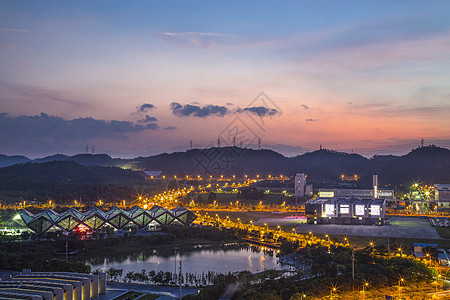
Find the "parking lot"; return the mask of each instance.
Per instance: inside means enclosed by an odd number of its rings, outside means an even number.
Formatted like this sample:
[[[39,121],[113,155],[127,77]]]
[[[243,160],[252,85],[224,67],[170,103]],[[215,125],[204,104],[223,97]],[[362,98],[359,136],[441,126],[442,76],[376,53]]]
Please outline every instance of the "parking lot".
[[[327,225],[320,224],[316,225],[310,224],[296,224],[296,231],[299,233],[306,233],[311,232],[315,234],[346,235],[344,236],[362,236],[385,237],[389,236],[395,238],[406,238],[429,239],[441,239],[435,228],[431,226],[427,219],[423,218],[401,217],[390,217],[390,224],[382,226],[354,225],[345,225],[325,224]]]

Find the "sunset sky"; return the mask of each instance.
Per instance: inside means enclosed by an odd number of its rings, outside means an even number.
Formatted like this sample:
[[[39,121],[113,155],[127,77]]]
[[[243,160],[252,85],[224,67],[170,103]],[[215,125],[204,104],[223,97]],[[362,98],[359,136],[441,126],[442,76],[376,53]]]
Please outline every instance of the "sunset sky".
[[[301,154],[321,147],[370,156],[377,153],[403,154],[420,145],[421,137],[427,143],[450,148],[450,1],[6,1],[0,1],[0,153],[26,155],[33,158],[58,153],[71,155],[85,152],[86,145],[95,146],[95,153],[106,153],[114,157],[132,157],[187,150],[192,139],[193,147],[207,147],[221,141],[221,146],[232,144],[235,136],[237,145],[256,147],[260,137],[262,146],[289,155]]]

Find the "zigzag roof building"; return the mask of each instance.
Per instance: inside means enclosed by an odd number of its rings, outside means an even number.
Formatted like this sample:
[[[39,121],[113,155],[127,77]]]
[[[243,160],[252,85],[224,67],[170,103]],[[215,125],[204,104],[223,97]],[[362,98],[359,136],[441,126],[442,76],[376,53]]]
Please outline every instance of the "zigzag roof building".
[[[111,227],[117,229],[122,229],[126,227],[133,227],[144,228],[153,223],[165,226],[173,223],[177,223],[189,226],[196,218],[195,213],[183,207],[179,207],[169,210],[156,205],[147,210],[136,205],[128,211],[122,209],[118,207],[114,207],[108,211],[103,211],[96,207],[91,209],[86,212],[80,212],[73,207],[62,213],[57,213],[51,209],[47,209],[37,214],[34,214],[24,209],[20,210],[18,214],[20,218],[14,219],[28,228],[37,234],[46,232],[52,229],[57,229],[69,232],[78,230],[80,228],[88,229],[94,231],[107,227]]]

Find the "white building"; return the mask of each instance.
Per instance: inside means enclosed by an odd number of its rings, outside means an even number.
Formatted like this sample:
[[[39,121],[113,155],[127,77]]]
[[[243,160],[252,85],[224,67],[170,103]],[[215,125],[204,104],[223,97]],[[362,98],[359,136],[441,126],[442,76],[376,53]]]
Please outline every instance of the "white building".
[[[306,182],[306,175],[303,173],[297,173],[295,177],[294,182],[295,189],[294,193],[296,197],[303,197],[305,196]]]
[[[435,193],[435,202],[436,200],[438,206],[441,207],[449,207],[450,205],[450,184],[436,184],[434,185]]]

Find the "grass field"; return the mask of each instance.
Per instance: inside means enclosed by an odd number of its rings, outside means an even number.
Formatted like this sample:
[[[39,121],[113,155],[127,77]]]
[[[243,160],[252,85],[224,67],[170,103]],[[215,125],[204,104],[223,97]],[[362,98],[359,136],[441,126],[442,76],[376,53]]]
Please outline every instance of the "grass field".
[[[114,299],[117,300],[130,300],[134,299],[138,300],[154,300],[160,297],[160,295],[146,294],[140,292],[130,291]]]
[[[450,228],[446,227],[437,227],[435,228],[438,233],[439,234],[441,238],[446,239],[450,239]]]

